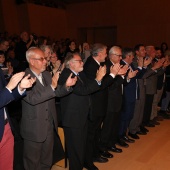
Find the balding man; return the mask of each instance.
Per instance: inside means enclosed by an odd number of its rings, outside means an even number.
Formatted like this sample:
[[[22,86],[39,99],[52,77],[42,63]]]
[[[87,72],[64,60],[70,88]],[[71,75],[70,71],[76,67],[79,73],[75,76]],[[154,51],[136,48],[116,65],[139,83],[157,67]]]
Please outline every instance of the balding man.
[[[76,81],[70,75],[66,82],[63,86],[57,86],[58,76],[60,74],[56,73],[52,78],[48,71],[45,71],[47,62],[45,57],[43,51],[35,47],[31,47],[26,53],[26,57],[30,67],[26,71],[26,75],[29,74],[33,77],[37,77],[35,85],[31,88],[27,90],[27,95],[22,101],[22,111],[21,130],[21,134],[24,139],[24,157],[23,155],[24,162],[24,166],[25,170],[49,170],[52,165],[53,142],[54,138],[53,129],[57,130],[57,117],[55,105],[55,97],[57,96],[59,97],[68,94],[70,91],[70,86],[74,85]]]

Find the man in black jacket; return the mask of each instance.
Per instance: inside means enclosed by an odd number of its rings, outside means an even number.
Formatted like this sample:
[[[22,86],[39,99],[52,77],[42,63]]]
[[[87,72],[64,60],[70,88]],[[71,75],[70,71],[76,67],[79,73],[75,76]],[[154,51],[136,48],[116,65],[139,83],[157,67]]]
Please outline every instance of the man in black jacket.
[[[90,94],[100,89],[100,83],[104,75],[105,75],[106,69],[105,67],[100,67],[98,71],[94,80],[88,80],[83,72],[83,63],[81,58],[79,54],[77,53],[68,53],[65,60],[65,65],[66,67],[62,72],[59,79],[59,84],[61,85],[65,84],[66,81],[71,72],[74,77],[77,77],[77,81],[75,87],[74,85],[73,89],[72,93],[71,93],[66,96],[61,98],[61,105],[62,123],[64,130],[66,145],[68,153],[69,165],[69,169],[72,170],[82,170],[84,165],[84,158],[85,148],[87,133],[87,120],[91,105]]]

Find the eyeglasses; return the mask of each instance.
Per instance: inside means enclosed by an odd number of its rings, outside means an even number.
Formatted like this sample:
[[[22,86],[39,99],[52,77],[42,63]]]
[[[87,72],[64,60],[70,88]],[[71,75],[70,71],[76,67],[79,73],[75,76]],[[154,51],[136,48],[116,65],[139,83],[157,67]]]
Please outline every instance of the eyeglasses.
[[[47,61],[47,58],[32,58],[30,59],[37,60],[38,60],[42,62],[45,60]]]
[[[52,56],[49,58],[57,58],[57,56]]]
[[[80,60],[73,60],[73,62],[79,62],[80,63],[84,61]]]
[[[115,55],[119,57],[122,57],[122,55],[120,55],[113,53],[113,55]]]

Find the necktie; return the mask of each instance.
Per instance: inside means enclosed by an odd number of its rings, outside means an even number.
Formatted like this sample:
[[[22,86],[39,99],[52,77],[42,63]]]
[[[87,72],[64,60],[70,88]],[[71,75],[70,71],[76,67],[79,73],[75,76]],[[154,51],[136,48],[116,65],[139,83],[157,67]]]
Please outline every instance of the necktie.
[[[42,75],[40,75],[39,74],[38,79],[43,86],[44,86],[43,80],[42,79]]]
[[[79,79],[82,84],[83,84],[83,82],[80,77],[78,73],[77,75],[78,80]]]

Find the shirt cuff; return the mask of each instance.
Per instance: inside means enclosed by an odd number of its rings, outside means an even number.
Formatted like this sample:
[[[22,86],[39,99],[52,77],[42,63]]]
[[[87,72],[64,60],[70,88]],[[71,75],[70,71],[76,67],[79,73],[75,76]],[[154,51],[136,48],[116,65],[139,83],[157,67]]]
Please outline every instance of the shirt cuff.
[[[115,78],[115,75],[112,73],[108,74],[113,77],[111,78]]]
[[[98,81],[95,79],[98,85],[101,85],[101,81]]]
[[[125,77],[122,75],[121,76],[124,80]]]
[[[127,79],[127,83],[129,83],[131,79]]]
[[[26,90],[25,88],[22,92],[19,87],[18,85],[17,89],[18,87],[18,91],[21,96]]]
[[[142,70],[142,67],[137,67],[141,70]]]
[[[52,86],[51,84],[51,86],[52,90],[55,91],[55,90]]]
[[[12,93],[12,91],[6,87],[7,90],[11,93]]]

